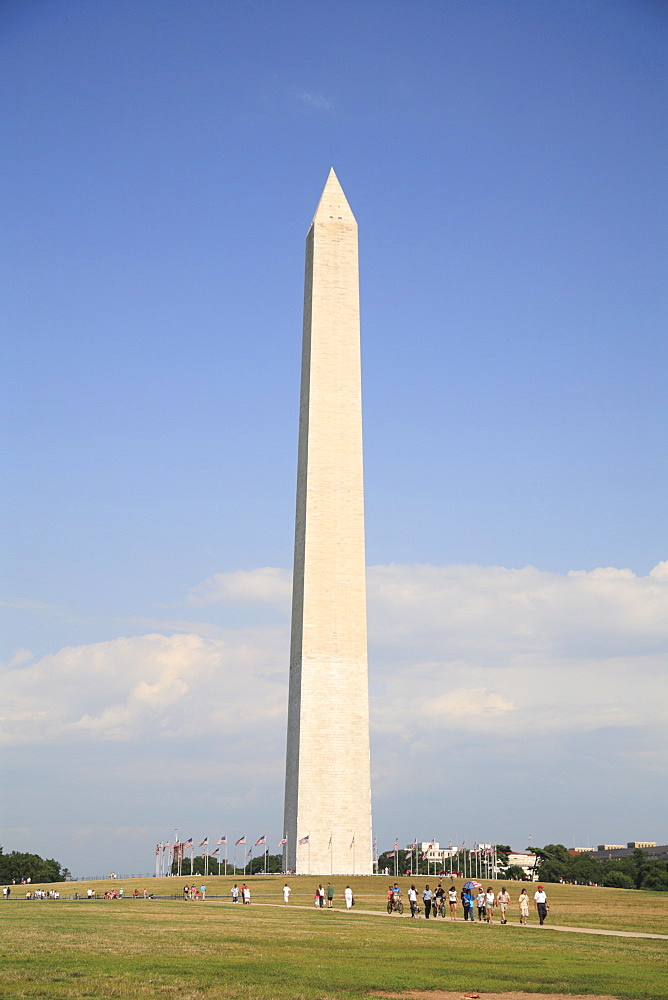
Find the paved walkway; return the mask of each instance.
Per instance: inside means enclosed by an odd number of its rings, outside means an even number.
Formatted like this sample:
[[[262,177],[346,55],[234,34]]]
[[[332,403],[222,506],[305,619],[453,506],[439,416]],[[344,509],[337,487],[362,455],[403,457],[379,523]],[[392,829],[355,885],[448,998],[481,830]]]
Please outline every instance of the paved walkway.
[[[668,940],[668,934],[662,934],[633,931],[616,930],[558,925],[545,923],[542,928],[538,922],[520,926],[519,922],[509,921],[506,926],[513,926],[536,931],[551,930],[560,932],[642,939]],[[393,920],[412,919],[409,913],[400,914],[396,913],[390,914],[382,910],[364,910],[357,907],[349,911],[339,908],[330,909],[324,908],[323,912],[351,915],[366,915]],[[466,922],[458,917],[457,924],[470,923],[479,927],[502,926],[497,922],[490,924],[476,922]],[[253,906],[268,906],[284,908],[281,903],[253,902]],[[315,907],[291,903],[288,908],[293,909],[315,910]],[[446,926],[454,922],[448,919],[435,918],[435,923]]]

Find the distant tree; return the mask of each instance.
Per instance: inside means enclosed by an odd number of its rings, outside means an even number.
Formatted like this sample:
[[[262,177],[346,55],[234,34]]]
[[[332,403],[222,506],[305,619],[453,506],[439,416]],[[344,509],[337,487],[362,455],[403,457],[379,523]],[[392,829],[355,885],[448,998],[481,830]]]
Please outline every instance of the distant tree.
[[[283,869],[283,860],[282,855],[267,855],[266,869],[268,873],[281,873]],[[263,873],[265,868],[265,860],[263,855],[253,859],[250,868],[250,873],[253,874]]]
[[[659,861],[648,864],[644,871],[640,888],[644,890],[663,891],[668,891],[668,866],[664,863]]]
[[[0,883],[11,883],[14,879],[18,883],[24,878],[30,878],[32,883],[44,883],[64,881],[65,877],[60,864],[53,859],[44,859],[38,855],[13,851],[6,855],[0,846]]]
[[[500,869],[507,869],[509,866],[509,854],[512,853],[512,848],[508,845],[503,845],[497,844],[496,849],[497,863]]]
[[[604,875],[602,884],[606,887],[629,889],[635,889],[635,884],[633,879],[626,873],[619,871],[612,871]]]
[[[526,878],[526,875],[524,870],[521,866],[517,865],[510,865],[505,869],[504,877],[510,879],[522,880]]]

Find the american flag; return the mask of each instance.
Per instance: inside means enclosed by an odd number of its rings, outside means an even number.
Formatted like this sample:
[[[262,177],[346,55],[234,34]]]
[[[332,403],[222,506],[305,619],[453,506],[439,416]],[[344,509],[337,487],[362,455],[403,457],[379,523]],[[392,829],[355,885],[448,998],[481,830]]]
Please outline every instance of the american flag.
[[[216,843],[216,845],[226,845],[227,843],[226,836],[222,836]]]
[[[204,840],[197,846],[201,847],[204,846],[208,846],[208,836],[204,838]]]
[[[181,844],[183,851],[193,847],[193,838],[191,837],[185,842]]]
[[[387,857],[393,857],[395,856],[395,852],[394,850],[390,852],[387,852]]]
[[[247,858],[252,856],[252,848],[250,848],[246,855]]]
[[[211,852],[210,856],[213,857],[219,854],[219,850],[217,848]]]
[[[287,844],[287,838],[284,838],[279,841],[278,846],[279,847],[283,846]]]
[[[241,845],[246,843],[246,839],[245,835],[244,835],[235,842],[235,846]]]
[[[405,860],[410,860],[412,857],[412,851],[407,851],[405,856]]]
[[[159,855],[161,846],[161,844],[156,844],[156,847],[155,852],[156,856]]]
[[[266,845],[266,837],[267,836],[263,835],[255,842],[254,846]]]
[[[399,843],[398,838],[396,838],[394,844],[394,851],[398,851],[399,847]]]
[[[304,837],[299,839],[299,844],[301,845],[305,844],[309,842],[309,834]]]

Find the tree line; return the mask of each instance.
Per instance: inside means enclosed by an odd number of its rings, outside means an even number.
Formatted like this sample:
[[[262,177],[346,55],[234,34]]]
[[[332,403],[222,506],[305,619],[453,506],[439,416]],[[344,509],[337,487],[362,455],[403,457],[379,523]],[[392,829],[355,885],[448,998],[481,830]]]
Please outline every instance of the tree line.
[[[543,882],[566,882],[582,884],[594,883],[605,887],[668,891],[668,862],[650,857],[643,849],[636,849],[629,857],[613,859],[603,859],[592,857],[590,853],[571,854],[565,846],[560,844],[551,844],[541,848],[526,848],[536,856],[535,873]],[[513,853],[508,845],[497,845],[499,877],[520,880],[527,878],[523,869],[519,866],[509,864],[508,854]],[[436,865],[418,857],[419,871],[412,870],[411,865],[414,861],[414,855],[407,856],[404,850],[396,860],[399,875],[405,875],[410,871],[412,875],[433,874]],[[395,858],[392,852],[385,852],[378,857],[378,871],[389,869],[393,878],[395,869]],[[447,871],[456,860],[446,858],[442,863],[443,870]]]
[[[71,877],[69,870],[53,859],[45,859],[35,854],[13,851],[6,854],[0,845],[0,883],[5,884],[19,883],[24,879],[30,879],[32,883],[45,883],[65,881]]]
[[[565,846],[560,844],[550,844],[541,849],[533,848],[538,860],[537,870],[541,880],[549,882],[557,882],[562,880],[567,882],[594,883],[607,887],[661,891],[668,891],[668,862],[650,857],[646,851],[637,848],[629,857],[610,859],[596,858],[587,853],[571,854]]]

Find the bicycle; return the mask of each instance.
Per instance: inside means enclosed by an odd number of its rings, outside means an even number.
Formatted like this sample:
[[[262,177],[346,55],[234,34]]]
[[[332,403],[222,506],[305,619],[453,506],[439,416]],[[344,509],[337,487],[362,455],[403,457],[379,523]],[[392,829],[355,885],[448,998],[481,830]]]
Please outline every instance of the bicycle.
[[[399,899],[393,899],[387,901],[387,911],[389,915],[394,911],[403,914],[403,902]]]
[[[446,911],[446,906],[444,901],[441,897],[441,899],[435,902],[433,906],[433,912],[434,916],[439,916],[445,919]]]

